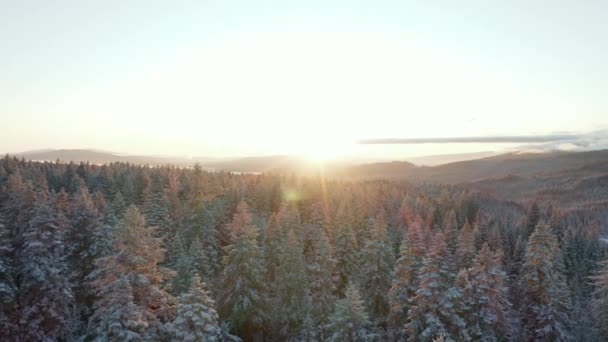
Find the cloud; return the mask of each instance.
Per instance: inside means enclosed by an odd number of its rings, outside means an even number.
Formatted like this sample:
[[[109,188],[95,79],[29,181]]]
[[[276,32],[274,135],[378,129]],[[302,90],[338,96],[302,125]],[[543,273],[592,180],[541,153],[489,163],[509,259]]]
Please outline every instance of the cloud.
[[[449,137],[427,138],[390,138],[370,139],[360,140],[359,144],[416,144],[439,143],[539,143],[568,142],[580,140],[580,135],[568,134],[552,134],[550,135],[536,135],[502,136],[488,136],[466,137]]]
[[[528,151],[549,151],[553,150],[574,151],[586,151],[604,149],[608,149],[608,130],[600,130],[587,133],[575,135],[570,139],[551,141],[538,144],[529,144],[518,146],[514,149]]]

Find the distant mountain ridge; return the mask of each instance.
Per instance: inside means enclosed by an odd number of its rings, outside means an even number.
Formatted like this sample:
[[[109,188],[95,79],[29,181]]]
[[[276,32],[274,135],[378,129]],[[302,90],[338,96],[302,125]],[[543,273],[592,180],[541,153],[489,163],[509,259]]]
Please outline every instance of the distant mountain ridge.
[[[503,180],[512,177],[529,177],[593,165],[603,165],[608,162],[608,149],[584,152],[570,152],[558,151],[538,153],[520,153],[516,152],[490,156],[482,158],[455,162],[434,166],[418,166],[408,161],[399,161],[356,164],[336,163],[324,165],[328,176],[358,179],[402,179],[414,182],[447,183],[451,184],[477,182],[487,179]],[[241,172],[252,173],[274,171],[305,173],[318,170],[318,166],[297,157],[282,155],[224,159],[198,157],[192,158],[126,155],[103,151],[82,149],[73,150],[47,150],[33,151],[16,154],[17,157],[38,161],[88,162],[98,164],[105,164],[115,162],[127,162],[137,164],[191,166],[197,163],[207,170]]]

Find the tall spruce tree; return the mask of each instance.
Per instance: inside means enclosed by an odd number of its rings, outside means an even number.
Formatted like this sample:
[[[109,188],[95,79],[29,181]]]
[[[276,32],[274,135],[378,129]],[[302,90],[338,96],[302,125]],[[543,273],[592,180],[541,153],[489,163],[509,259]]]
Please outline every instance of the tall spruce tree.
[[[352,225],[352,220],[349,207],[346,202],[342,202],[337,214],[335,221],[335,248],[337,280],[336,289],[338,296],[343,295],[347,285],[351,278],[359,270],[359,259],[358,255],[357,240]]]
[[[98,298],[94,305],[94,311],[89,321],[89,334],[96,339],[112,339],[108,327],[114,324],[113,320],[118,316],[124,315],[122,306],[137,318],[133,323],[133,327],[137,327],[136,331],[145,339],[159,339],[167,334],[166,323],[171,322],[174,312],[174,299],[164,289],[164,285],[174,274],[160,265],[164,260],[165,252],[161,245],[161,239],[157,238],[156,228],[146,226],[145,219],[138,209],[132,205],[127,209],[118,231],[113,246],[113,254],[97,259],[95,263],[96,268],[89,278]],[[125,336],[130,335],[131,325],[123,327]],[[115,292],[120,294],[121,298],[114,298]],[[124,334],[119,331],[113,331],[112,334]]]
[[[387,228],[383,213],[380,213],[376,216],[371,237],[367,242],[362,253],[362,262],[363,264],[361,269],[363,294],[367,305],[368,311],[373,320],[382,322],[385,321],[389,311],[388,294],[391,287],[393,269],[394,267],[394,254],[389,240],[387,234]]]
[[[415,227],[411,227],[406,234],[400,248],[400,256],[396,263],[394,275],[391,288],[388,294],[390,307],[389,320],[391,326],[397,327],[399,331],[402,331],[407,320],[409,310],[412,306],[418,285],[417,278],[417,272],[421,265],[424,253],[422,237],[415,229]]]
[[[13,259],[12,255],[13,251],[13,242],[9,235],[7,230],[4,225],[0,223],[0,340],[9,340],[18,333],[18,325],[16,321],[15,312],[17,305],[17,300],[18,290],[15,283]]]
[[[569,314],[571,307],[568,288],[562,272],[561,259],[561,253],[551,227],[547,225],[537,225],[527,244],[521,274],[521,279],[525,293],[522,316],[523,320],[522,324],[525,329],[526,339],[561,341],[566,341],[570,339]]]
[[[74,326],[73,313],[74,299],[65,261],[65,247],[62,239],[65,233],[65,218],[60,217],[50,205],[47,191],[44,187],[37,193],[33,211],[33,216],[23,233],[22,247],[17,253],[17,266],[19,282],[19,323],[21,330],[19,340],[30,341],[49,341],[67,338]]]
[[[220,282],[218,301],[218,307],[221,318],[230,322],[234,331],[240,335],[255,336],[263,328],[267,318],[268,309],[266,296],[267,290],[263,280],[264,273],[263,257],[257,241],[257,231],[252,222],[248,206],[242,201],[238,206],[230,225],[232,243],[225,248],[226,254],[223,261],[224,267]]]
[[[306,270],[310,293],[312,301],[311,316],[318,325],[322,325],[327,319],[333,310],[335,302],[334,292],[335,288],[332,276],[335,263],[333,257],[329,240],[324,230],[316,225],[305,225],[304,256],[306,264]]]
[[[600,263],[600,270],[593,276],[591,278],[594,288],[592,296],[592,313],[597,327],[601,332],[604,338],[608,339],[608,257]]]
[[[171,326],[172,338],[177,341],[209,341],[207,342],[221,341],[222,333],[218,320],[218,315],[214,307],[214,303],[207,292],[205,283],[201,281],[200,277],[194,276],[192,280],[188,291],[179,296],[176,312],[176,317]]]
[[[304,322],[310,312],[311,301],[303,254],[302,245],[298,239],[294,230],[290,229],[283,253],[281,257],[281,262],[277,270],[276,280],[274,284],[274,298],[273,309],[274,315],[273,320],[275,324],[274,330],[281,339],[288,339],[296,337],[301,331]]]
[[[334,312],[330,318],[329,329],[329,335],[326,341],[339,342],[356,342],[371,341],[377,337],[368,330],[370,323],[365,307],[364,303],[357,288],[353,283],[349,283],[345,292],[345,298],[338,300]]]
[[[434,239],[432,248],[423,260],[418,276],[419,287],[413,300],[413,304],[408,313],[408,322],[406,326],[406,331],[409,335],[408,340],[413,341],[431,341],[438,336],[445,336],[447,340],[459,340],[461,334],[466,335],[464,322],[456,310],[456,302],[460,295],[452,285],[455,277],[455,269],[443,234],[438,233]]]
[[[67,262],[71,273],[71,277],[74,288],[77,310],[82,319],[87,319],[90,314],[94,300],[93,291],[87,285],[85,281],[86,277],[93,271],[95,258],[102,256],[94,254],[99,251],[95,247],[99,232],[103,228],[101,218],[97,208],[94,203],[85,184],[81,183],[78,188],[69,205],[68,211],[69,225],[66,235],[67,255]]]
[[[510,306],[508,299],[506,274],[502,269],[501,252],[492,253],[486,242],[475,258],[472,267],[466,271],[460,271],[466,273],[466,280],[459,285],[463,293],[462,307],[466,307],[462,315],[465,320],[471,339],[478,341],[500,341],[508,339],[510,332],[509,310]]]

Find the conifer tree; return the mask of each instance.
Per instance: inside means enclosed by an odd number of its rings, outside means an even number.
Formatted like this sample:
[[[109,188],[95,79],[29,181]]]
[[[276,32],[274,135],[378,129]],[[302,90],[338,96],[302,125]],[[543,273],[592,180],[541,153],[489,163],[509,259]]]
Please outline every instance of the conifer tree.
[[[476,251],[475,245],[475,241],[474,232],[472,227],[467,221],[462,228],[459,235],[456,253],[457,257],[458,263],[459,268],[466,268],[470,267],[472,261]]]
[[[267,315],[266,287],[263,280],[264,272],[263,258],[257,240],[257,232],[252,222],[248,207],[245,203],[241,201],[230,225],[232,237],[232,243],[226,247],[226,255],[223,262],[224,268],[220,282],[218,301],[219,314],[222,319],[227,320],[237,334],[252,336],[262,329]]]
[[[169,210],[169,205],[167,197],[164,191],[161,190],[147,193],[144,201],[142,211],[148,225],[160,228],[169,233],[174,231],[172,227],[173,224],[170,217]]]
[[[506,339],[510,331],[510,325],[508,317],[510,306],[507,296],[507,278],[501,264],[501,253],[492,253],[488,245],[484,244],[478,255],[474,259],[472,267],[466,271],[466,278],[464,283],[459,284],[463,294],[462,307],[467,307],[462,316],[465,320],[470,334],[473,340],[494,341],[500,341]]]
[[[143,323],[136,323],[137,327],[145,327],[140,332],[145,339],[158,339],[166,333],[166,324],[171,320],[174,312],[173,299],[164,289],[163,284],[173,276],[172,272],[160,266],[164,260],[165,252],[161,245],[161,241],[156,235],[155,228],[146,226],[145,219],[138,209],[132,205],[126,210],[113,245],[113,253],[105,257],[98,258],[95,263],[96,269],[89,277],[98,299],[94,305],[94,311],[89,321],[89,330],[93,337],[105,336],[105,327],[111,325],[114,317],[122,315],[121,305],[115,304],[119,299],[130,312],[136,312],[137,322],[143,319]],[[113,298],[115,292],[107,290],[114,288],[123,292],[121,298]],[[127,335],[131,333],[124,331]]]
[[[333,310],[335,302],[334,292],[335,288],[332,276],[333,269],[335,262],[333,257],[329,240],[324,230],[315,225],[305,225],[304,257],[306,264],[306,270],[312,305],[311,312],[311,316],[316,323],[325,322]]]
[[[394,264],[394,257],[392,248],[387,235],[386,226],[383,213],[379,213],[376,217],[371,237],[367,242],[363,251],[362,261],[363,263],[361,270],[363,282],[363,293],[367,305],[368,311],[373,319],[377,321],[384,321],[389,312],[388,293],[391,287],[392,275]]]
[[[522,234],[524,239],[527,239],[535,230],[540,220],[540,210],[538,204],[534,201],[529,208],[526,217],[524,229]]]
[[[19,319],[21,330],[21,340],[28,340],[47,341],[65,338],[70,334],[74,325],[73,314],[74,301],[65,260],[65,250],[62,238],[65,232],[65,220],[58,216],[50,205],[47,192],[44,188],[38,193],[34,207],[33,216],[23,234],[23,242],[22,249],[17,252],[17,268],[20,281],[19,288],[19,304],[20,308]]]
[[[442,335],[448,340],[458,338],[459,334],[466,334],[464,322],[455,309],[459,295],[451,285],[456,276],[449,252],[443,234],[439,233],[434,238],[432,249],[423,260],[418,277],[419,287],[413,300],[414,305],[410,309],[408,313],[408,322],[405,327],[411,341],[430,341],[435,338]]]
[[[521,278],[525,293],[525,297],[522,315],[523,319],[523,325],[526,330],[527,338],[541,340],[565,341],[569,339],[569,319],[570,301],[569,294],[561,266],[561,252],[549,225],[538,225],[528,241],[522,267]]]
[[[422,246],[422,237],[417,234],[412,226],[408,231],[404,239],[400,248],[400,256],[396,263],[394,277],[391,288],[388,293],[390,308],[389,320],[392,326],[397,327],[402,330],[407,320],[408,315],[408,311],[411,307],[418,287],[417,278],[417,272],[420,267],[424,253]]]
[[[276,278],[276,273],[281,261],[280,259],[283,254],[283,250],[286,245],[286,231],[283,230],[278,221],[277,215],[273,214],[270,218],[266,228],[263,233],[263,249],[266,272],[266,276],[269,282],[273,282]]]
[[[216,265],[217,255],[216,257],[214,249],[206,249],[200,237],[195,237],[190,246],[188,254],[191,256],[194,268],[198,274],[207,279],[210,284],[215,284],[217,280],[220,265]]]
[[[486,241],[487,243],[489,236],[489,227],[488,218],[479,209],[475,219],[474,230],[475,242],[476,250],[479,250]]]
[[[344,201],[339,208],[335,222],[335,227],[336,231],[335,238],[335,246],[337,279],[336,290],[338,295],[343,294],[348,283],[359,268],[357,244],[357,240],[352,227],[352,222],[349,216],[349,209]]]
[[[78,312],[85,320],[90,314],[94,300],[91,289],[86,284],[85,279],[94,270],[94,262],[96,258],[101,256],[94,253],[99,251],[94,248],[101,229],[107,227],[102,227],[101,217],[93,201],[85,184],[81,183],[69,206],[68,211],[69,225],[66,234],[67,256],[67,261],[71,274],[72,283],[74,284],[74,293]]]
[[[172,335],[173,339],[177,341],[221,341],[222,332],[218,322],[218,315],[214,307],[214,303],[207,292],[205,283],[201,282],[200,277],[194,276],[191,282],[189,291],[184,293],[179,297],[176,311],[176,317],[171,327]]]
[[[451,209],[448,213],[444,221],[443,231],[446,241],[448,251],[453,255],[455,255],[458,244],[459,231],[458,226],[457,216],[455,210]]]
[[[188,290],[193,276],[196,274],[196,266],[194,256],[184,245],[186,244],[177,232],[171,245],[172,253],[172,259],[170,262],[170,266],[173,271],[175,271],[175,275],[172,280],[172,284],[171,288],[174,294],[180,294]]]
[[[0,223],[0,340],[7,340],[18,333],[18,327],[15,321],[15,311],[17,303],[16,301],[18,292],[16,286],[13,275],[14,270],[12,256],[13,249],[12,242],[4,225]]]
[[[601,269],[591,278],[593,283],[594,289],[592,296],[593,299],[592,304],[592,311],[597,327],[603,335],[603,337],[608,339],[608,257],[600,263]]]
[[[373,341],[376,337],[367,330],[370,324],[368,316],[366,312],[364,303],[357,288],[353,283],[349,283],[345,292],[345,298],[338,300],[334,312],[330,318],[328,341],[343,342]]]
[[[118,275],[114,281],[102,287],[97,290],[98,300],[95,304],[95,311],[89,325],[89,335],[93,341],[143,341],[146,335],[146,331],[149,327],[144,309],[138,306],[135,302],[132,285],[129,274],[124,275]]]
[[[297,237],[293,229],[291,229],[288,234],[287,244],[283,251],[281,258],[281,263],[277,270],[276,280],[274,284],[274,300],[273,307],[274,315],[273,320],[276,325],[275,330],[282,339],[288,339],[297,336],[300,332],[304,322],[309,313],[311,303],[305,265],[303,255],[302,246]]]

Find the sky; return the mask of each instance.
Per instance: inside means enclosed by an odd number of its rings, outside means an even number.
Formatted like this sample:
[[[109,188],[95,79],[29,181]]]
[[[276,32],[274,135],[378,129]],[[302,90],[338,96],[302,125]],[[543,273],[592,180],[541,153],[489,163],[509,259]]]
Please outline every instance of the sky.
[[[0,153],[49,148],[89,148],[136,154],[224,157],[281,154],[302,154],[320,158],[353,157],[391,158],[519,148],[521,143],[479,142],[360,144],[363,139],[442,139],[454,137],[483,137],[592,134],[608,129],[608,26],[606,1],[299,1],[135,1],[0,0]]]

